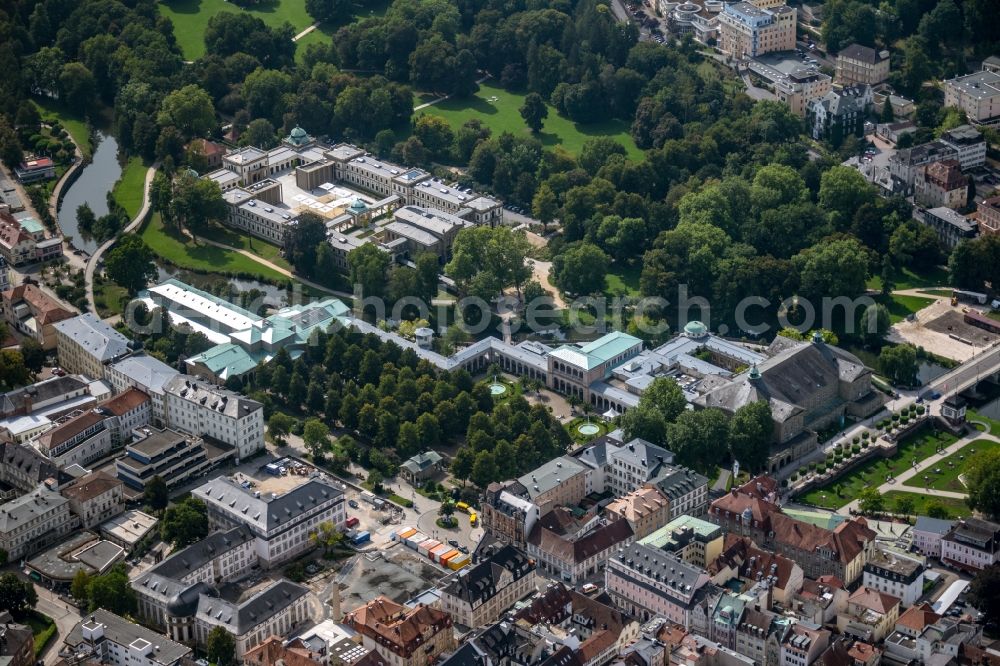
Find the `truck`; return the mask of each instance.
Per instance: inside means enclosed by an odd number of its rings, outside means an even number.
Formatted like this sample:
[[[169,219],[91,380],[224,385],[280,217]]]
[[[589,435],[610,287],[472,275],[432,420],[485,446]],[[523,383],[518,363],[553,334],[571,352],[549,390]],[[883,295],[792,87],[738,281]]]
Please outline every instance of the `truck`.
[[[359,519],[355,516],[351,516],[345,521],[345,526],[349,528],[355,528],[359,523]]]
[[[962,290],[953,290],[952,304],[956,306],[959,301],[982,305],[986,304],[988,296],[984,293]]]
[[[469,522],[471,527],[476,527],[478,523],[478,516],[475,512],[471,512],[469,515]]]
[[[377,509],[382,509],[385,505],[385,500],[378,497],[373,493],[369,491],[362,491],[360,495],[361,500],[372,505]]]
[[[468,513],[470,508],[469,504],[465,502],[460,501],[455,504],[455,509],[464,513]]]

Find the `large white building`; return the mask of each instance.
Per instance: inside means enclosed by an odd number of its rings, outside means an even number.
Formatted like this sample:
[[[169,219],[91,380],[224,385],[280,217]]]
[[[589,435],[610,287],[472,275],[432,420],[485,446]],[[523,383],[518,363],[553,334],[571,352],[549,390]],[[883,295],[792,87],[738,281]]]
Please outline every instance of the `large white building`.
[[[766,7],[760,7],[750,2],[737,2],[726,5],[719,16],[720,30],[720,50],[736,59],[754,58],[770,52],[790,51],[795,49],[796,21],[796,11],[784,4]]]
[[[985,69],[978,72],[944,81],[945,98],[944,105],[957,107],[964,111],[969,120],[975,124],[991,126],[1000,124],[1000,74]]]
[[[55,323],[57,352],[60,365],[69,372],[83,374],[95,379],[104,378],[106,365],[122,358],[131,353],[131,340],[107,324],[92,313],[85,313],[76,317]]]
[[[130,387],[138,388],[147,394],[151,400],[152,422],[158,426],[162,426],[164,419],[164,387],[168,381],[181,373],[154,357],[141,353],[129,356],[115,363],[106,366],[106,377],[116,393],[121,393]]]
[[[190,663],[192,652],[191,648],[169,639],[164,636],[103,609],[97,609],[83,618],[64,639],[64,644],[75,654],[85,654],[95,663],[108,664],[114,666],[179,666],[184,663]]]
[[[346,521],[345,499],[342,491],[319,479],[312,479],[280,495],[255,492],[243,487],[227,477],[217,477],[191,491],[193,496],[204,501],[208,509],[210,529],[228,529],[238,526],[247,526],[256,538],[256,551],[261,562],[269,567],[291,559],[312,547],[309,536],[321,523],[328,522],[340,528]]]
[[[163,385],[165,422],[168,427],[211,438],[232,446],[236,449],[238,458],[242,459],[264,448],[264,434],[263,407],[260,403],[228,390],[217,387],[196,378],[178,375]]]
[[[75,524],[68,499],[40,484],[34,491],[10,501],[0,506],[0,546],[7,554],[10,561],[16,561],[60,541],[75,528]]]

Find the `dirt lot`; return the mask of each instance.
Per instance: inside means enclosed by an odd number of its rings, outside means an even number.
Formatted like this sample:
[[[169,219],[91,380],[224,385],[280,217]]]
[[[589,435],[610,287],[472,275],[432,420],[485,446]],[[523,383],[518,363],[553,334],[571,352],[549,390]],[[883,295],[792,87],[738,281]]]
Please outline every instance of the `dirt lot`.
[[[962,305],[953,307],[948,300],[943,298],[916,313],[915,321],[902,321],[892,326],[888,338],[895,342],[908,342],[922,347],[931,353],[961,362],[970,358],[978,351],[994,342],[1000,337],[984,330],[967,324],[963,321],[963,308],[969,307]],[[966,341],[956,340],[949,335],[956,335]]]

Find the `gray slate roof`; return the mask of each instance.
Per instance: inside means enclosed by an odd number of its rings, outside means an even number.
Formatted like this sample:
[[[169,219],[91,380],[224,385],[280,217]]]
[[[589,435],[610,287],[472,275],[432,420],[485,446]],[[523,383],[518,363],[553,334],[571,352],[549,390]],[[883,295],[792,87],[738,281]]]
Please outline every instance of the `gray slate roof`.
[[[253,493],[226,477],[218,477],[205,483],[192,491],[192,495],[224,512],[229,513],[254,529],[270,533],[325,502],[343,497],[342,491],[318,479],[312,479],[276,497],[263,492],[260,497],[255,497]]]
[[[164,385],[171,379],[180,373],[174,368],[151,356],[144,354],[138,354],[125,358],[111,366],[136,383],[158,393],[162,393]]]
[[[67,499],[41,485],[31,492],[8,502],[0,507],[0,532],[10,532],[45,513],[68,503]]]
[[[101,362],[107,362],[122,356],[130,351],[130,340],[90,312],[54,324],[57,330],[73,340]]]
[[[283,610],[308,593],[307,588],[287,580],[280,580],[242,603],[236,604],[203,595],[199,599],[197,614],[206,619],[210,619],[212,623],[224,626],[232,633],[238,636],[244,635],[259,624]]]
[[[192,649],[174,641],[161,634],[134,623],[103,609],[98,609],[88,614],[76,625],[65,639],[67,645],[77,647],[87,643],[83,638],[83,625],[103,625],[104,640],[108,640],[123,646],[128,646],[137,641],[144,641],[159,647],[151,652],[149,658],[159,664],[170,666],[191,655]]]

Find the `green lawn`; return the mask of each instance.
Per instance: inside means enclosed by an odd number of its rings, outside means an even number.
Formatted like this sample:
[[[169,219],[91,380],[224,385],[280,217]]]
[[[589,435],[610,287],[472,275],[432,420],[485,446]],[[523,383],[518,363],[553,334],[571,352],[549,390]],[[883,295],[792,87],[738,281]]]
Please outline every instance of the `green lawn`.
[[[351,22],[384,15],[391,4],[390,0],[377,0],[367,5],[355,3],[353,12],[344,16],[345,20],[334,23],[322,23],[314,30],[297,41],[296,57],[297,61],[301,60],[307,46],[311,44],[330,43],[339,28]]]
[[[938,497],[930,495],[898,491],[891,491],[884,494],[886,510],[893,511],[898,498],[906,497],[912,500],[914,506],[913,515],[928,515],[927,507],[932,503],[945,507],[951,519],[963,518],[970,516],[972,512],[963,500],[945,497]]]
[[[57,628],[53,620],[49,617],[33,609],[25,616],[24,623],[30,627],[34,636],[35,657],[39,657],[41,653],[56,634]]]
[[[837,509],[855,499],[863,489],[869,486],[878,486],[885,482],[887,476],[890,472],[898,474],[910,467],[913,460],[920,461],[935,453],[939,445],[944,448],[958,440],[952,435],[944,431],[936,433],[928,427],[921,432],[899,443],[897,452],[893,457],[886,459],[877,457],[858,467],[848,474],[833,482],[797,497],[802,502],[830,509]]]
[[[895,289],[899,290],[929,287],[939,287],[948,285],[950,281],[947,267],[939,266],[929,270],[919,273],[907,268],[903,268],[896,271],[894,278]],[[868,281],[867,286],[871,289],[881,289],[881,275],[874,275]],[[949,291],[947,295],[951,296]]]
[[[612,297],[619,295],[636,296],[640,296],[639,283],[642,268],[641,264],[630,267],[621,267],[613,272],[608,272],[605,276],[605,296]]]
[[[915,313],[933,303],[935,299],[915,296],[899,295],[892,295],[889,297],[884,297],[880,296],[875,299],[877,302],[885,304],[890,314],[890,321],[894,324],[905,319],[908,316]]]
[[[54,100],[48,99],[33,99],[32,103],[36,106],[42,119],[47,122],[59,121],[66,129],[77,144],[85,156],[90,156],[92,152],[90,130],[85,119],[78,114],[67,109]]]
[[[495,136],[507,131],[517,135],[530,136],[530,132],[520,115],[519,110],[523,103],[525,94],[511,93],[496,85],[488,82],[480,85],[479,91],[473,97],[461,99],[449,99],[416,112],[415,116],[426,114],[441,116],[456,130],[469,119],[478,119],[491,129]],[[561,146],[570,153],[579,154],[586,140],[599,137],[609,137],[615,139],[625,147],[630,158],[640,160],[643,154],[629,134],[629,127],[627,123],[617,120],[585,125],[577,124],[558,114],[554,107],[549,106],[549,114],[537,138],[547,147]],[[494,96],[498,98],[495,102],[488,99]]]
[[[164,227],[161,217],[158,213],[152,216],[142,229],[141,236],[157,255],[178,267],[205,273],[234,274],[245,275],[271,282],[286,283],[289,278],[236,252],[212,246],[192,243],[175,232]]]
[[[288,21],[299,32],[314,22],[305,10],[305,0],[263,0],[252,9],[243,9],[225,0],[162,0],[158,5],[160,13],[172,21],[175,36],[185,58],[193,61],[205,54],[204,35],[210,18],[223,11],[236,12],[246,11],[260,18],[271,27],[277,27]]]
[[[94,295],[95,305],[101,318],[107,318],[114,315],[123,313],[123,299],[128,296],[127,290],[108,279],[99,276],[95,279],[94,290]]]
[[[976,453],[1000,448],[1000,444],[992,440],[981,439],[971,442],[958,451],[941,460],[931,469],[925,469],[919,474],[908,480],[905,485],[916,487],[925,487],[923,478],[926,474],[928,480],[926,487],[931,489],[965,493],[966,489],[958,478],[964,470],[969,458]],[[940,475],[933,470],[941,470]]]
[[[120,179],[116,183],[113,190],[115,201],[125,209],[130,219],[134,218],[141,208],[144,190],[145,179],[147,168],[139,157],[131,157],[123,169]]]
[[[218,225],[213,225],[199,236],[237,248],[248,251],[286,270],[292,270],[290,265],[285,258],[281,255],[281,251],[278,247],[258,238],[253,240],[249,235],[244,235]]]
[[[1000,421],[981,414],[973,409],[967,409],[967,421],[971,421],[976,420],[987,423],[990,427],[990,434],[996,436],[1000,436]]]

